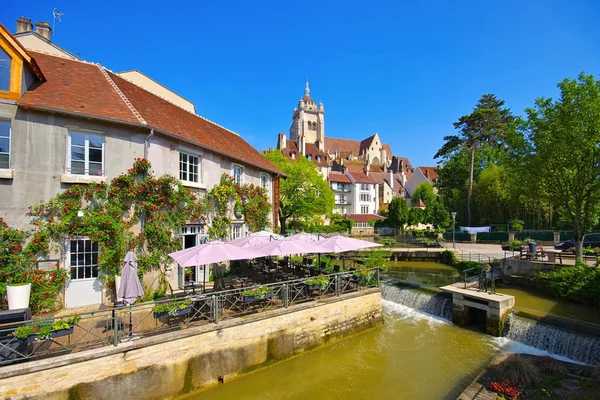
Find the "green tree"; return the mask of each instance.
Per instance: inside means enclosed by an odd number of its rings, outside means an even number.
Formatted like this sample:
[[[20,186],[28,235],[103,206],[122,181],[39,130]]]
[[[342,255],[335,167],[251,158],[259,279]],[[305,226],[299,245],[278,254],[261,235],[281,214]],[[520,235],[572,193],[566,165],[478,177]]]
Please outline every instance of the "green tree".
[[[327,182],[319,173],[315,165],[303,156],[299,156],[297,160],[291,160],[286,157],[278,150],[272,150],[264,155],[287,174],[287,178],[280,181],[280,198],[279,217],[281,229],[281,233],[285,233],[288,219],[305,219],[315,216],[329,214],[332,212],[334,204],[334,195]]]
[[[437,196],[434,191],[432,185],[428,182],[424,182],[416,186],[411,196],[412,200],[412,206],[418,206],[420,199],[427,206],[434,201]]]
[[[452,219],[450,214],[444,206],[442,198],[437,197],[429,203],[426,209],[426,217],[428,222],[435,226],[438,230],[441,228],[446,228],[452,224]]]
[[[577,260],[582,260],[582,246],[583,236],[597,223],[600,211],[600,83],[593,76],[581,73],[577,79],[566,79],[558,84],[560,96],[557,100],[542,98],[537,99],[533,108],[527,109],[527,134],[529,152],[525,154],[524,163],[532,179],[529,185],[535,185],[539,195],[547,198],[557,209],[561,217],[571,222],[573,226]]]
[[[409,209],[408,204],[406,200],[401,198],[394,198],[390,203],[388,207],[388,213],[387,220],[388,224],[401,229],[399,230],[404,231],[404,227],[408,221]]]
[[[467,225],[471,225],[472,219],[471,203],[472,199],[476,153],[483,147],[496,147],[503,142],[505,136],[514,130],[516,121],[509,109],[503,107],[504,101],[498,100],[494,94],[484,94],[479,101],[471,114],[462,116],[453,126],[459,131],[459,135],[451,135],[444,137],[445,142],[441,149],[436,153],[435,158],[449,158],[454,154],[465,149],[469,155],[469,175],[467,193]]]
[[[425,222],[426,213],[425,210],[417,207],[413,207],[411,208],[410,208],[408,213],[407,224],[410,226],[415,226],[421,223]]]

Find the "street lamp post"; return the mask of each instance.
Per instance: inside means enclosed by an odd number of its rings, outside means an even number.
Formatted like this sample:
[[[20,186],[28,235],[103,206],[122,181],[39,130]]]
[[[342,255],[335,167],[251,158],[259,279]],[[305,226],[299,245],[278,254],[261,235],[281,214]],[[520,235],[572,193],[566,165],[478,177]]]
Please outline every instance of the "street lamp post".
[[[455,250],[455,228],[456,218],[457,212],[451,212],[451,213],[453,220],[453,250]]]

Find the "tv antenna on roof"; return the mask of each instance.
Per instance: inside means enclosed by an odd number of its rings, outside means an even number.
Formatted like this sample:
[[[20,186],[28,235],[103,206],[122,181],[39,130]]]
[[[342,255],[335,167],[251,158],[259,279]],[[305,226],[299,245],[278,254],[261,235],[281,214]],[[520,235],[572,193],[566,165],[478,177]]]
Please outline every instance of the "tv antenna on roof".
[[[55,33],[55,25],[57,18],[59,22],[63,22],[61,20],[61,16],[65,15],[56,8],[55,7],[52,13],[53,15],[53,22],[52,31],[52,35],[56,34]]]

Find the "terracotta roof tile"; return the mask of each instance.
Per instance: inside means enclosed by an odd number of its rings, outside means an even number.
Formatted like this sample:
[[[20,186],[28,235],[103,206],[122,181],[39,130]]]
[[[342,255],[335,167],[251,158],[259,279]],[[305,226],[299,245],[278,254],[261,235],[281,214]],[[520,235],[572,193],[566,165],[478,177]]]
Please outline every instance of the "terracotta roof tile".
[[[438,179],[439,179],[438,169],[439,168],[435,167],[420,166],[418,167],[428,179],[432,185],[435,184]]]
[[[360,153],[360,141],[347,139],[326,137],[325,142],[325,149],[328,153],[333,154],[337,152],[348,154],[352,153],[353,156],[358,157]]]
[[[47,80],[23,95],[18,103],[23,106],[52,109],[59,112],[64,111],[88,117],[98,117],[145,127],[104,75],[98,65],[79,61],[66,59],[35,52],[30,52],[38,63]],[[147,128],[154,128],[162,132],[196,144],[202,147],[228,156],[233,159],[279,174],[284,173],[238,135],[220,126],[194,114],[190,113],[110,72],[105,70],[108,76],[140,115],[147,123]]]
[[[377,183],[373,177],[369,175],[366,175],[363,171],[362,173],[350,171],[348,171],[349,174],[353,179],[356,183],[374,184],[378,184]]]
[[[327,154],[318,149],[317,145],[310,143],[305,143],[305,152],[307,156],[311,154],[311,161],[315,164],[319,166],[326,167],[328,166],[327,158]],[[285,156],[291,159],[291,154],[295,153],[297,157],[300,153],[298,146],[297,141],[290,140],[286,140],[286,147],[283,152]],[[317,157],[321,156],[320,161],[317,158]]]
[[[394,155],[393,154],[392,150],[389,144],[383,144],[382,147],[382,149],[386,151],[386,155],[389,159],[390,158]]]
[[[384,220],[385,218],[381,216],[374,214],[346,214],[345,217],[352,220],[356,222],[368,222],[374,220]]]
[[[30,52],[37,62],[47,80],[29,90],[19,100],[19,105],[48,108],[58,111],[63,110],[83,116],[99,117],[140,125],[139,121],[110,84],[104,76],[97,65],[34,52]]]
[[[332,172],[334,171],[330,172],[328,178],[330,182],[350,183],[351,183],[350,179],[344,174],[339,172]]]

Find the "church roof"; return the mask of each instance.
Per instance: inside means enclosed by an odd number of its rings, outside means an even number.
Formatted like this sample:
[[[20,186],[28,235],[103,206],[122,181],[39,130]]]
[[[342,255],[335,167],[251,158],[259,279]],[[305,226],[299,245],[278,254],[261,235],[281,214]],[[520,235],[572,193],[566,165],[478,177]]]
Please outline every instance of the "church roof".
[[[358,157],[360,153],[360,141],[348,139],[337,138],[327,137],[325,140],[325,149],[328,153],[332,154],[338,152],[346,154],[346,158],[350,153],[351,154]]]
[[[391,158],[393,154],[391,148],[389,144],[383,144],[382,147],[382,149],[386,151],[386,156],[389,158]]]
[[[376,134],[373,134],[373,135],[365,139],[360,142],[359,154],[361,154],[365,151],[369,149],[369,147],[371,147]]]

